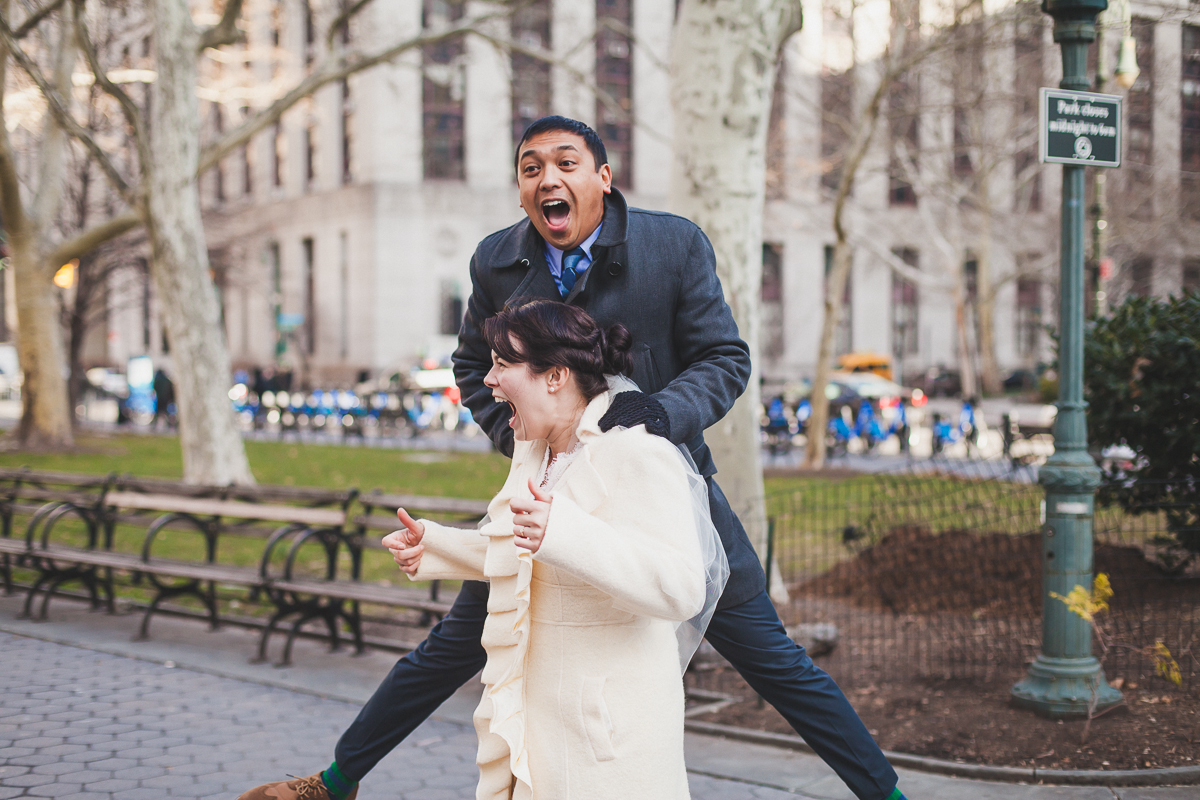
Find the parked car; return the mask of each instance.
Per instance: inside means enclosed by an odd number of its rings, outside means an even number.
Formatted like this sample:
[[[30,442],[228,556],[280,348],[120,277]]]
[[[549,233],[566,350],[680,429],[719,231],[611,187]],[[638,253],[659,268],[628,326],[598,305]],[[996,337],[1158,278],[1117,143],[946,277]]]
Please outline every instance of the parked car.
[[[914,383],[929,397],[954,397],[960,395],[962,391],[961,374],[956,370],[952,370],[942,366],[932,367],[920,376]]]

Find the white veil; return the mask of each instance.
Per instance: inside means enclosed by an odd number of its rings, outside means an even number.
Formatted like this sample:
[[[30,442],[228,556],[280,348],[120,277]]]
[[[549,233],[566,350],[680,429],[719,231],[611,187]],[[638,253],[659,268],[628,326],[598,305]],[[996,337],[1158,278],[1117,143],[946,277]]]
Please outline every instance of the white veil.
[[[698,648],[728,579],[730,571],[726,554],[711,518],[707,483],[699,473],[689,452],[682,444],[677,449],[688,479],[691,500],[690,511],[693,515],[705,577],[705,601],[699,613],[685,621],[675,623],[681,672],[685,671],[692,657]],[[607,377],[612,397],[626,391],[641,391],[630,378],[618,375],[611,375]]]

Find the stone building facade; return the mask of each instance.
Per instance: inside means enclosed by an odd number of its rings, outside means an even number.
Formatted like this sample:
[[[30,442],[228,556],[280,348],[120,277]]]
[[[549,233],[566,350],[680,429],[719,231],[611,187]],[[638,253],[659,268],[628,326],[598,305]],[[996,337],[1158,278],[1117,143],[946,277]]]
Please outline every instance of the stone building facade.
[[[449,354],[469,290],[468,264],[477,240],[521,218],[513,170],[513,141],[530,120],[557,112],[594,124],[607,142],[617,184],[635,206],[666,208],[670,173],[672,124],[667,66],[676,6],[674,0],[533,0],[514,17],[493,19],[491,32],[555,54],[555,64],[504,52],[477,36],[424,47],[320,90],[203,177],[206,233],[235,367],[291,366],[315,384],[349,385],[363,375],[381,377]],[[847,210],[855,257],[836,349],[891,353],[905,376],[958,363],[961,349],[975,342],[980,262],[985,260],[993,311],[996,359],[1003,373],[1047,361],[1056,302],[1060,170],[1035,162],[1036,88],[1056,85],[1061,71],[1048,20],[1029,3],[1029,15],[1009,13],[974,54],[954,53],[919,64],[891,89]],[[893,2],[874,0],[843,13],[829,0],[824,10],[810,10],[781,62],[771,126],[768,198],[765,210],[763,375],[777,382],[812,375],[822,320],[824,280],[832,258],[834,197],[841,155],[863,105],[905,15]],[[1200,27],[1183,3],[1176,11],[1135,4],[1133,28],[1143,72],[1127,99],[1126,168],[1109,173],[1108,249],[1116,266],[1104,288],[1114,301],[1127,292],[1165,294],[1200,282]],[[245,106],[258,107],[319,60],[336,3],[319,0],[248,0],[248,42],[205,66],[202,102],[210,135],[238,124]],[[372,50],[492,7],[432,0],[374,0],[344,35],[344,46]],[[151,335],[152,297],[143,302],[114,303],[106,339],[109,362],[163,349],[161,336]],[[915,30],[937,19],[940,10],[921,0]],[[1004,142],[993,147],[969,136],[980,124]],[[616,114],[595,90],[626,111]],[[966,340],[955,326],[965,312]]]

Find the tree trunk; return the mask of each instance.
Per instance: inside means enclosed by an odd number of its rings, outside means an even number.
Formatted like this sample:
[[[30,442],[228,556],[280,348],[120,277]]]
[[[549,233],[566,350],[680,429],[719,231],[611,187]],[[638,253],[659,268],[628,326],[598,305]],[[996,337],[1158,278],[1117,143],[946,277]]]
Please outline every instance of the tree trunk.
[[[151,140],[152,163],[142,165],[147,189],[148,230],[152,251],[152,273],[172,353],[185,481],[211,485],[250,484],[254,481],[227,393],[231,384],[231,368],[205,244],[196,171],[199,159],[200,137],[196,85],[199,32],[191,18],[186,0],[153,0],[153,9],[158,75],[152,107]]]
[[[972,358],[972,349],[968,332],[967,307],[966,293],[961,271],[959,270],[955,282],[954,295],[957,347],[963,399],[972,400],[978,394],[974,365]]]
[[[842,301],[852,265],[852,251],[847,240],[844,226],[840,223],[835,225],[836,235],[833,266],[826,280],[823,325],[818,348],[816,369],[810,397],[812,412],[807,423],[806,466],[812,469],[820,469],[824,466],[826,454],[826,432],[829,420],[829,404],[825,397],[825,388],[828,383],[832,365],[833,343],[839,318],[842,312]],[[841,220],[844,197],[836,217]]]
[[[979,251],[977,258],[977,299],[976,303],[977,341],[980,358],[980,376],[983,393],[993,395],[1000,394],[1002,388],[996,354],[994,309],[995,305],[995,290],[991,266],[992,245],[991,230],[991,219],[990,214],[983,217]]]
[[[72,416],[67,394],[66,365],[60,321],[59,299],[52,278],[59,265],[46,263],[46,254],[50,249],[47,236],[61,203],[66,150],[66,135],[47,112],[38,153],[39,158],[36,193],[30,214],[26,214],[7,126],[0,109],[0,213],[4,219],[14,274],[18,357],[23,374],[21,419],[14,433],[19,446],[41,449],[65,449],[73,446]],[[70,17],[72,8],[68,3],[60,12],[60,36],[53,78],[58,86],[69,86],[74,47]],[[0,85],[5,85],[9,54],[0,45]],[[9,6],[6,2],[0,7],[7,14]]]
[[[706,434],[721,474],[720,482],[735,512],[739,514],[760,556],[764,556],[767,531],[761,461],[759,372],[763,209],[765,198],[766,138],[778,57],[784,41],[801,26],[801,9],[798,0],[684,0],[679,10],[671,56],[671,87],[674,118],[674,160],[670,191],[670,208],[701,226],[714,246],[718,274],[741,334],[749,346],[754,366],[747,390],[724,418]]]

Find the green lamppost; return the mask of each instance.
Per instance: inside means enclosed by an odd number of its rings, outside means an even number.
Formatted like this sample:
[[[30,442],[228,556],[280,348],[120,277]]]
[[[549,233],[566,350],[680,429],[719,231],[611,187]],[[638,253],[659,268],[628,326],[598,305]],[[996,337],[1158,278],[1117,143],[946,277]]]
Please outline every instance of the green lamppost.
[[[1042,541],[1043,577],[1043,635],[1041,653],[1030,667],[1027,677],[1012,688],[1013,703],[1051,717],[1082,715],[1109,707],[1121,701],[1121,694],[1109,686],[1098,661],[1092,654],[1092,634],[1089,624],[1049,593],[1068,594],[1076,584],[1091,588],[1093,576],[1093,524],[1094,496],[1101,475],[1087,451],[1086,405],[1083,400],[1084,243],[1084,166],[1063,164],[1060,294],[1059,399],[1054,434],[1055,452],[1038,473],[1046,494]],[[1096,37],[1096,16],[1107,7],[1107,0],[1043,0],[1043,10],[1054,18],[1054,40],[1060,44],[1063,64],[1062,89],[1084,91],[1092,88],[1087,69],[1088,46]]]

